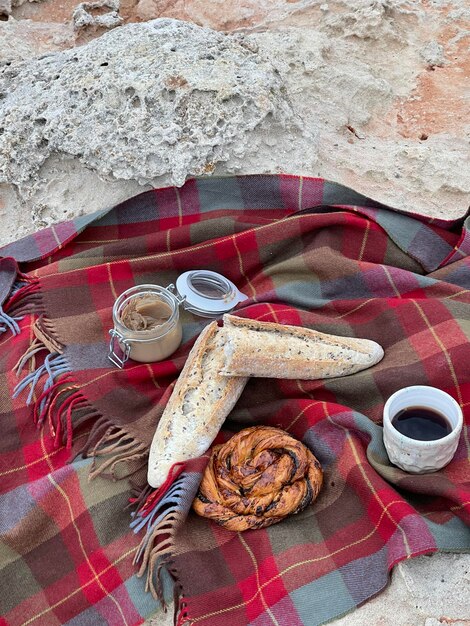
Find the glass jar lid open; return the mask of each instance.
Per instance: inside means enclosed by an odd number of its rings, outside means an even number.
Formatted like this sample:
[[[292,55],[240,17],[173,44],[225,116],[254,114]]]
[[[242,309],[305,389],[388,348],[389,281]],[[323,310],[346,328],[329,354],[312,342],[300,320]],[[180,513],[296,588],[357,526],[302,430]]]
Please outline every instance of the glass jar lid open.
[[[199,316],[203,317],[216,318],[232,310],[241,302],[247,299],[247,296],[241,293],[233,283],[222,275],[209,270],[194,270],[183,273],[179,276],[176,282],[176,287],[179,297],[185,301],[183,305],[185,309]]]
[[[163,360],[177,349],[181,341],[182,333],[179,318],[179,305],[197,316],[215,319],[231,311],[241,302],[248,299],[232,282],[220,274],[209,270],[193,270],[184,273],[177,278],[176,287],[172,284],[167,287],[155,285],[143,285],[130,288],[121,294],[116,301],[113,308],[113,328],[109,332],[111,336],[108,357],[111,362],[119,368],[123,368],[124,364],[129,358],[142,362],[153,362]],[[151,310],[156,308],[152,302],[152,298],[164,308],[165,317],[157,320]],[[160,312],[156,317],[162,317]]]

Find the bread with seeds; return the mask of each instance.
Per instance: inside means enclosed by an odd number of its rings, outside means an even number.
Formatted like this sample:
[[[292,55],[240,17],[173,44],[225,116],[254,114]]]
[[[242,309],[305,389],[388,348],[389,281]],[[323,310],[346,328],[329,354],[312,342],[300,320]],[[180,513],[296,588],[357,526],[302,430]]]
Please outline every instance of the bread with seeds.
[[[157,488],[165,482],[172,464],[201,456],[211,445],[226,418],[234,406],[242,392],[247,381],[246,377],[229,378],[220,373],[224,366],[226,333],[225,329],[218,327],[216,322],[211,322],[201,333],[190,352],[156,429],[150,449],[148,469],[148,483],[153,487]]]
[[[344,376],[355,373],[375,365],[383,358],[384,352],[379,344],[371,340],[336,336],[323,333],[307,328],[253,320],[227,314],[223,317],[226,339],[224,343],[225,361],[221,374],[227,377],[257,377],[310,380]]]

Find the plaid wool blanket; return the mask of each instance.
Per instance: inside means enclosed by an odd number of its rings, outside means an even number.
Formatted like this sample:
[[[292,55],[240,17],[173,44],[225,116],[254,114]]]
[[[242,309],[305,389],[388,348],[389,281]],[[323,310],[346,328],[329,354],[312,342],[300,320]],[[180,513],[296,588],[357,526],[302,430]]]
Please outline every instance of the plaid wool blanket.
[[[0,249],[0,624],[45,626],[105,624],[134,626],[158,610],[174,593],[177,624],[187,621],[203,626],[313,626],[344,614],[383,589],[392,566],[406,558],[436,551],[469,551],[470,543],[469,435],[470,411],[470,221],[448,222],[395,212],[343,187],[321,180],[286,175],[189,180],[183,187],[149,191],[110,210],[55,226]],[[385,359],[373,368],[348,377],[318,381],[251,379],[216,442],[251,424],[278,425],[305,443],[322,463],[326,477],[319,498],[303,512],[269,528],[239,533],[227,531],[189,510],[209,455],[180,466],[162,491],[155,492],[145,485],[147,454],[155,427],[195,338],[208,321],[183,311],[184,342],[171,359],[150,365],[129,361],[121,371],[107,360],[112,305],[118,295],[135,284],[152,283],[166,286],[185,270],[206,268],[225,274],[249,297],[236,313],[241,316],[309,327],[328,333],[373,339],[384,347]],[[429,384],[449,392],[463,408],[466,423],[454,461],[436,474],[410,476],[389,464],[382,442],[381,413],[385,400],[400,387],[415,384]]]

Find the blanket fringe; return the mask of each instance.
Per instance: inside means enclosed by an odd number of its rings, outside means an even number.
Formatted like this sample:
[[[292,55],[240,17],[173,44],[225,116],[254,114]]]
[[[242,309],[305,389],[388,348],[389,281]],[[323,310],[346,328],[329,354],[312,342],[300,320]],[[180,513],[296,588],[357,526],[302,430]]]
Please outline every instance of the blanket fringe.
[[[62,353],[62,347],[49,332],[48,322],[39,317],[33,328],[35,337],[13,368],[19,378],[23,371],[28,366],[29,372],[18,382],[13,391],[12,397],[16,398],[24,391],[29,389],[26,404],[33,406],[33,421],[39,429],[47,421],[50,435],[53,439],[55,448],[65,444],[68,449],[72,449],[73,429],[97,414],[79,390],[77,386],[72,383],[71,369]],[[45,350],[47,353],[41,364],[37,365],[36,361]],[[55,347],[59,351],[52,351]]]
[[[74,430],[93,417],[95,421],[84,448],[77,453],[94,458],[89,475],[90,480],[99,475],[117,480],[117,469],[124,461],[129,464],[129,471],[124,475],[120,472],[119,479],[133,475],[145,466],[148,454],[148,446],[132,437],[127,432],[112,425],[92,406],[73,381],[72,370],[63,353],[64,348],[55,335],[53,325],[44,314],[38,279],[19,272],[4,308],[0,308],[0,334],[10,329],[14,335],[20,334],[19,322],[27,312],[39,314],[32,327],[33,337],[25,352],[13,368],[19,378],[27,370],[13,390],[12,398],[16,398],[23,392],[27,391],[26,405],[33,407],[33,420],[38,429],[47,423],[55,448],[65,445],[68,450],[72,448]],[[97,458],[103,459],[101,463],[97,464]]]
[[[144,466],[147,461],[148,451],[148,446],[134,438],[126,431],[114,425],[105,418],[101,417],[94,424],[85,445],[80,452],[84,458],[94,458],[89,473],[89,481],[100,475],[114,480],[118,480],[116,473],[118,466],[125,461],[131,467],[125,475],[120,474],[119,479],[131,476]],[[97,466],[97,459],[102,459],[101,463]]]
[[[161,569],[168,564],[168,560],[171,556],[171,548],[177,522],[180,515],[179,508],[179,502],[183,494],[184,477],[180,477],[170,488],[155,507],[148,513],[141,510],[131,515],[133,519],[130,525],[136,534],[146,526],[146,532],[135,555],[134,564],[139,564],[138,576],[143,576],[146,572],[146,591],[150,590],[153,596],[165,604],[162,591]]]
[[[189,619],[187,609],[187,604],[183,595],[182,586],[176,580],[174,590],[174,626],[182,626]],[[174,573],[174,570],[171,571]]]
[[[39,280],[35,277],[30,277],[20,273],[17,278],[10,291],[9,297],[0,309],[0,334],[10,330],[15,337],[21,332],[18,322],[22,320],[26,314],[34,312],[41,313],[42,309],[41,297],[39,291]]]
[[[129,499],[129,503],[126,508],[135,508],[137,512],[146,501],[148,497],[154,490],[150,485],[146,483],[143,487],[134,484],[131,479],[132,492],[131,490],[131,496]]]
[[[27,389],[26,405],[33,405],[33,421],[39,429],[46,423],[56,448],[65,444],[68,450],[72,448],[74,430],[91,419],[95,420],[86,443],[78,453],[94,459],[89,474],[90,481],[98,475],[118,480],[116,472],[119,465],[124,462],[129,463],[130,469],[126,475],[120,474],[119,479],[132,475],[145,465],[148,454],[148,446],[132,437],[126,431],[115,426],[101,415],[90,403],[73,381],[72,371],[62,351],[62,347],[52,335],[49,323],[43,318],[39,318],[33,327],[35,337],[16,364],[14,370],[19,377],[28,366],[29,371],[17,384],[12,392],[14,399]],[[42,358],[44,350],[46,354],[41,364],[36,363],[37,358]],[[105,458],[98,466],[96,460]]]
[[[31,360],[31,371],[20,380],[13,391],[13,398],[15,398],[24,390],[29,387],[29,393],[26,402],[27,406],[31,404],[44,376],[47,375],[43,385],[43,391],[35,402],[39,402],[41,411],[43,410],[48,398],[57,387],[55,383],[59,382],[63,383],[63,377],[70,375],[71,369],[61,354],[55,352],[47,354],[42,364],[35,368],[35,355],[42,350],[47,348],[37,340],[34,340],[28,349],[15,366],[14,369],[19,377],[27,362]]]
[[[173,566],[172,559],[174,540],[178,527],[183,523],[186,513],[182,504],[183,499],[188,499],[186,476],[183,463],[179,463],[172,466],[169,477],[165,483],[159,489],[155,490],[146,485],[139,496],[131,500],[134,505],[138,505],[137,511],[131,514],[133,518],[130,525],[135,534],[145,528],[145,534],[137,550],[134,561],[139,567],[137,575],[141,576],[146,575],[145,590],[151,592],[153,597],[159,601],[166,611],[166,605],[164,595],[162,573],[165,568],[170,573],[174,581],[174,604],[175,608],[174,619],[175,626],[181,626],[187,618],[186,605],[176,570]]]
[[[20,332],[20,328],[18,322],[22,320],[24,316],[12,316],[8,315],[0,304],[0,333],[4,333],[10,330],[14,336],[18,335]]]

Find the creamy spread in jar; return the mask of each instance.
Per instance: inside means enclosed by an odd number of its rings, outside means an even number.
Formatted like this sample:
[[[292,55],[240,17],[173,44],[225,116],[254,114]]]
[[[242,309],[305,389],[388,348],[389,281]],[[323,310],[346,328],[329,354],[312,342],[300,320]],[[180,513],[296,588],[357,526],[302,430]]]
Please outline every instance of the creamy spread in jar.
[[[179,316],[179,305],[187,311],[201,318],[218,319],[225,313],[232,311],[237,305],[247,299],[246,295],[239,291],[236,285],[222,275],[209,269],[187,270],[179,275],[176,281],[176,287],[172,284],[165,288],[157,285],[149,284],[132,287],[119,296],[113,305],[113,328],[109,330],[110,338],[108,357],[115,367],[122,368],[128,359],[148,363],[163,360],[172,354],[180,345],[182,338],[182,328]]]
[[[179,319],[178,300],[168,289],[154,285],[144,285],[127,290],[117,300],[113,309],[114,333],[125,359],[130,358],[135,361],[147,363],[163,360],[173,353],[181,343],[182,335],[181,323]]]
[[[121,320],[124,326],[130,330],[137,331],[150,331],[163,324],[170,319],[172,312],[170,306],[152,294],[145,294],[147,295],[138,296],[130,300],[126,305],[121,314]]]

